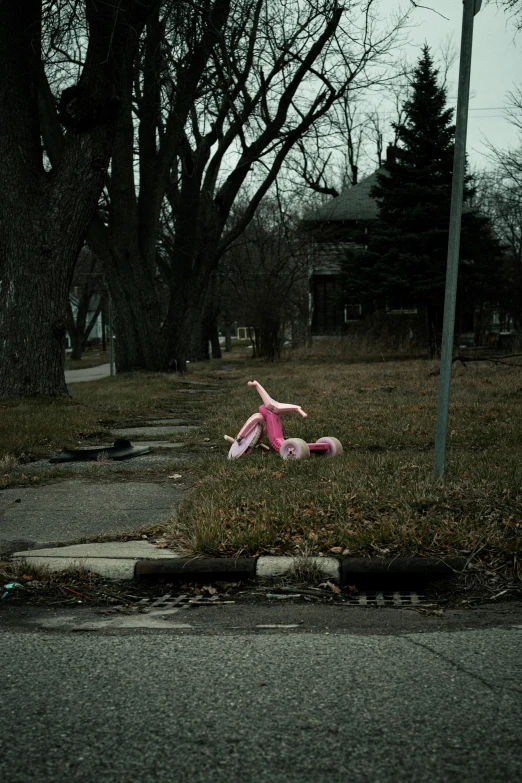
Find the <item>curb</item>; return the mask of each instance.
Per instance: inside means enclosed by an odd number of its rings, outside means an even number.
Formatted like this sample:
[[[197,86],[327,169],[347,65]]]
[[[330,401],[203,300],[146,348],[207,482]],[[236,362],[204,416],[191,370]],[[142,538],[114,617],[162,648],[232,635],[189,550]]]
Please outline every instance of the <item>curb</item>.
[[[157,576],[179,578],[188,577],[194,580],[217,578],[224,575],[228,578],[253,580],[266,578],[295,577],[298,582],[304,578],[332,580],[343,586],[372,579],[413,579],[424,581],[451,576],[464,570],[467,563],[466,558],[374,557],[334,556],[324,554],[320,556],[278,556],[264,555],[257,557],[189,558],[168,550],[156,547],[146,540],[128,540],[43,548],[34,548],[13,553],[10,559],[23,561],[30,565],[42,566],[52,571],[64,571],[82,568],[108,578],[138,580]]]
[[[187,574],[193,579],[200,575],[208,579],[209,574],[215,575],[224,574],[245,577],[251,579],[284,576],[293,571],[296,565],[303,563],[303,558],[287,556],[261,556],[257,558],[165,558],[161,560],[143,559],[136,562],[134,570],[134,578],[138,580],[152,576],[167,576],[180,577]],[[416,557],[402,558],[362,558],[348,557],[340,558],[325,556],[306,558],[306,563],[315,566],[325,578],[335,580],[342,585],[349,584],[354,577],[377,576],[407,576],[432,579],[447,577],[464,570],[467,558],[420,558]]]

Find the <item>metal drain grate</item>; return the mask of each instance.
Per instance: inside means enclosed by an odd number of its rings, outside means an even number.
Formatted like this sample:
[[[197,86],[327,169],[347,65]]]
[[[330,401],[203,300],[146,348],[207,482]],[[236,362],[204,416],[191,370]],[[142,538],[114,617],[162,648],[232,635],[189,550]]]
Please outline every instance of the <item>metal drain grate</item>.
[[[343,602],[356,606],[378,606],[399,607],[420,606],[426,603],[426,597],[421,593],[414,591],[397,591],[391,592],[381,591],[367,591],[349,597]]]
[[[424,593],[413,591],[365,591],[354,595],[339,597],[338,602],[347,605],[357,606],[402,607],[423,606],[428,602]],[[193,606],[204,606],[237,603],[233,600],[224,600],[220,595],[214,595],[209,597],[201,595],[192,596],[186,595],[178,595],[174,596],[170,593],[158,598],[145,598],[139,601],[137,605],[141,610],[148,611],[159,609],[182,608],[187,609]],[[280,596],[282,597],[298,599],[304,597],[305,590],[300,594],[296,589],[296,594]],[[319,595],[313,596],[328,598],[328,594]]]
[[[233,601],[225,600],[220,596],[216,595],[208,597],[200,595],[193,596],[185,595],[172,596],[170,593],[158,598],[145,598],[140,600],[137,605],[144,610],[147,611],[158,609],[183,608],[189,608],[194,605],[198,606],[236,603]]]

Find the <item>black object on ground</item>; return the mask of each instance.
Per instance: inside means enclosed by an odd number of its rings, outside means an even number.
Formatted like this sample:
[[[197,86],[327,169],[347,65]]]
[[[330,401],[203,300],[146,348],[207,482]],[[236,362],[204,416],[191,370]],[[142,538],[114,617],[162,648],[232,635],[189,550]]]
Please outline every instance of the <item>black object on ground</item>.
[[[149,453],[153,450],[150,446],[134,447],[129,439],[117,439],[112,447],[106,448],[98,448],[73,450],[63,447],[61,453],[51,458],[49,462],[53,463],[77,461],[99,461],[105,458],[111,460],[123,460]]]

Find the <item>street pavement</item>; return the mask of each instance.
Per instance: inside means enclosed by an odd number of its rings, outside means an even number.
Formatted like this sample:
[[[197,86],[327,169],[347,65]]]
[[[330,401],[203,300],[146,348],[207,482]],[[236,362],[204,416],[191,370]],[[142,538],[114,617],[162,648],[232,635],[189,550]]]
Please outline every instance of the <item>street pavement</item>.
[[[392,610],[340,610],[324,609],[327,624],[320,620],[321,608],[299,614],[282,607],[235,612],[237,607],[217,607],[166,615],[164,629],[103,627],[79,633],[86,613],[36,610],[2,625],[2,730],[0,734],[0,779],[15,783],[128,780],[233,783],[249,780],[270,783],[387,783],[508,782],[522,779],[522,614],[520,608],[498,624],[467,628],[466,621],[474,612],[461,612],[452,629],[433,630],[445,620]],[[298,629],[282,627],[297,619]]]

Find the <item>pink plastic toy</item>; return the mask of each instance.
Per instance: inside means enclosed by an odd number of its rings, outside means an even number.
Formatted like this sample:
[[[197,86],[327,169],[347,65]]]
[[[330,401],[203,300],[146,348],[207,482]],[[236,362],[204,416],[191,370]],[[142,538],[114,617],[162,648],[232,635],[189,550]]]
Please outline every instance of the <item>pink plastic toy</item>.
[[[324,437],[315,442],[310,444],[299,438],[284,439],[280,418],[280,413],[296,411],[305,419],[307,415],[300,406],[275,402],[257,381],[248,382],[248,386],[255,386],[263,401],[258,413],[251,416],[242,427],[235,439],[225,434],[225,439],[232,444],[228,455],[228,459],[236,459],[245,456],[250,453],[264,435],[268,432],[268,438],[273,449],[278,452],[283,459],[301,459],[309,457],[311,452],[328,457],[334,457],[342,454],[342,446],[340,441],[333,437]],[[261,444],[261,448],[269,450],[267,446]]]

